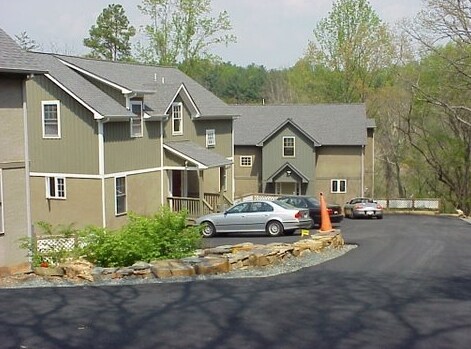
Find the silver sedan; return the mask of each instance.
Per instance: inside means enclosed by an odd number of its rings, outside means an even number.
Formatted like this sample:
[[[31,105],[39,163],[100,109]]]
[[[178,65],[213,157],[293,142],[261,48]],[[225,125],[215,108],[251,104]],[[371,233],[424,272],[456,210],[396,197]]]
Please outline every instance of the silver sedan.
[[[282,202],[266,201],[249,201],[240,203],[233,206],[224,212],[205,215],[200,217],[196,220],[196,224],[203,225],[202,235],[205,237],[211,237],[218,233],[241,232],[265,232],[270,236],[278,236],[284,234],[289,235],[293,234],[296,229],[301,229],[308,228],[312,225],[312,221],[309,215],[309,211],[305,209],[300,209]]]

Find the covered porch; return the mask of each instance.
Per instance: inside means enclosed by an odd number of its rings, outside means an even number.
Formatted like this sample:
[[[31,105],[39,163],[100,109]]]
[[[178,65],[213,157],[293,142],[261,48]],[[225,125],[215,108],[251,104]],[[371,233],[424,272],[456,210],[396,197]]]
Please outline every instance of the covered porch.
[[[274,172],[266,181],[264,187],[264,193],[270,193],[279,195],[283,194],[288,195],[305,195],[306,193],[307,186],[309,182],[309,178],[293,165],[287,162]]]
[[[172,211],[186,211],[190,220],[205,214],[222,211],[233,204],[232,190],[229,190],[229,176],[232,177],[232,161],[217,153],[208,149],[202,147],[190,141],[177,141],[173,142],[168,142],[164,144],[165,155],[172,166],[166,166],[166,170],[168,181],[168,188],[167,203]]]

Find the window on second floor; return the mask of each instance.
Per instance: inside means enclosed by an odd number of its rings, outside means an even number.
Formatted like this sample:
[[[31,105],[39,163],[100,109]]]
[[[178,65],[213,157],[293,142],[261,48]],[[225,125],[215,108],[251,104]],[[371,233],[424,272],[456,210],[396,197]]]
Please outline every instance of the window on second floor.
[[[213,129],[207,129],[206,132],[206,147],[208,148],[215,147],[216,143],[216,139],[215,130]]]
[[[60,101],[41,101],[42,113],[42,120],[43,138],[61,138],[60,125]]]
[[[287,136],[283,137],[283,157],[295,157],[295,137],[291,136]]]
[[[252,164],[253,160],[252,156],[241,156],[240,159],[240,166],[243,167],[252,167]]]
[[[175,135],[182,135],[183,133],[183,108],[182,103],[174,103],[172,106],[172,134]]]
[[[49,199],[65,199],[66,197],[66,183],[65,178],[61,177],[46,177],[46,197]]]
[[[131,137],[142,137],[143,135],[143,106],[142,101],[131,101],[131,111],[136,115],[132,117],[131,118],[130,123],[131,133]]]
[[[347,189],[346,190],[347,181],[344,179],[332,179],[331,182],[331,193],[346,193]]]

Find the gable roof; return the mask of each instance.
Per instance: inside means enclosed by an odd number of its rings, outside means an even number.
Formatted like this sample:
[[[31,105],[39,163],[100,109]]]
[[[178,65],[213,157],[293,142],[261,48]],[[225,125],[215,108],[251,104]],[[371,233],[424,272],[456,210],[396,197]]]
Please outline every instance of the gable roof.
[[[106,93],[94,85],[82,76],[62,63],[52,54],[36,53],[32,53],[41,64],[48,67],[49,73],[45,75],[93,113],[96,119],[108,118],[111,120],[120,120],[123,118],[129,118],[134,115],[131,111],[127,109]]]
[[[19,73],[42,73],[47,71],[39,62],[35,60],[33,56],[19,47],[19,45],[0,28],[0,72]]]
[[[131,93],[142,94],[154,94],[145,100],[146,106],[155,113],[162,114],[167,110],[169,101],[167,97],[176,92],[183,84],[188,91],[201,114],[201,118],[216,118],[225,117],[229,118],[237,116],[232,106],[228,105],[195,81],[176,68],[129,63],[95,60],[77,57],[63,56],[57,56],[71,67],[94,78]]]
[[[292,170],[302,181],[302,183],[309,183],[309,177],[308,177],[302,173],[299,169],[289,162],[286,162],[271,175],[267,180],[267,182],[274,182],[276,177],[280,175],[280,174],[288,169]]]
[[[234,121],[234,145],[260,145],[273,131],[290,119],[302,130],[321,145],[343,145],[347,146],[366,145],[367,139],[367,127],[373,127],[366,117],[365,104],[321,104],[317,105],[275,105],[253,106],[233,106],[240,117]]]
[[[314,139],[312,135],[309,134],[295,123],[292,119],[293,118],[288,118],[279,125],[265,136],[259,143],[256,144],[259,146],[263,146],[264,141],[265,142],[272,137],[279,131],[288,125],[292,125],[294,127],[308,139],[313,142],[313,146],[318,146],[319,142]]]

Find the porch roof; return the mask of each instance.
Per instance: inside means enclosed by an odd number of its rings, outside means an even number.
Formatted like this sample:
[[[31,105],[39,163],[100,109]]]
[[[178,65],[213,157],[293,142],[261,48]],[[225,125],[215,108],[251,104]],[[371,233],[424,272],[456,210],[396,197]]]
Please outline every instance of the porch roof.
[[[268,182],[275,182],[275,178],[280,174],[287,169],[290,169],[296,175],[301,179],[302,183],[309,183],[309,178],[302,173],[302,172],[293,165],[288,162],[286,162],[267,179]]]
[[[200,169],[204,169],[230,165],[232,164],[232,161],[217,153],[209,150],[193,142],[189,141],[172,141],[164,143],[164,148],[168,150],[178,156],[196,165]]]

